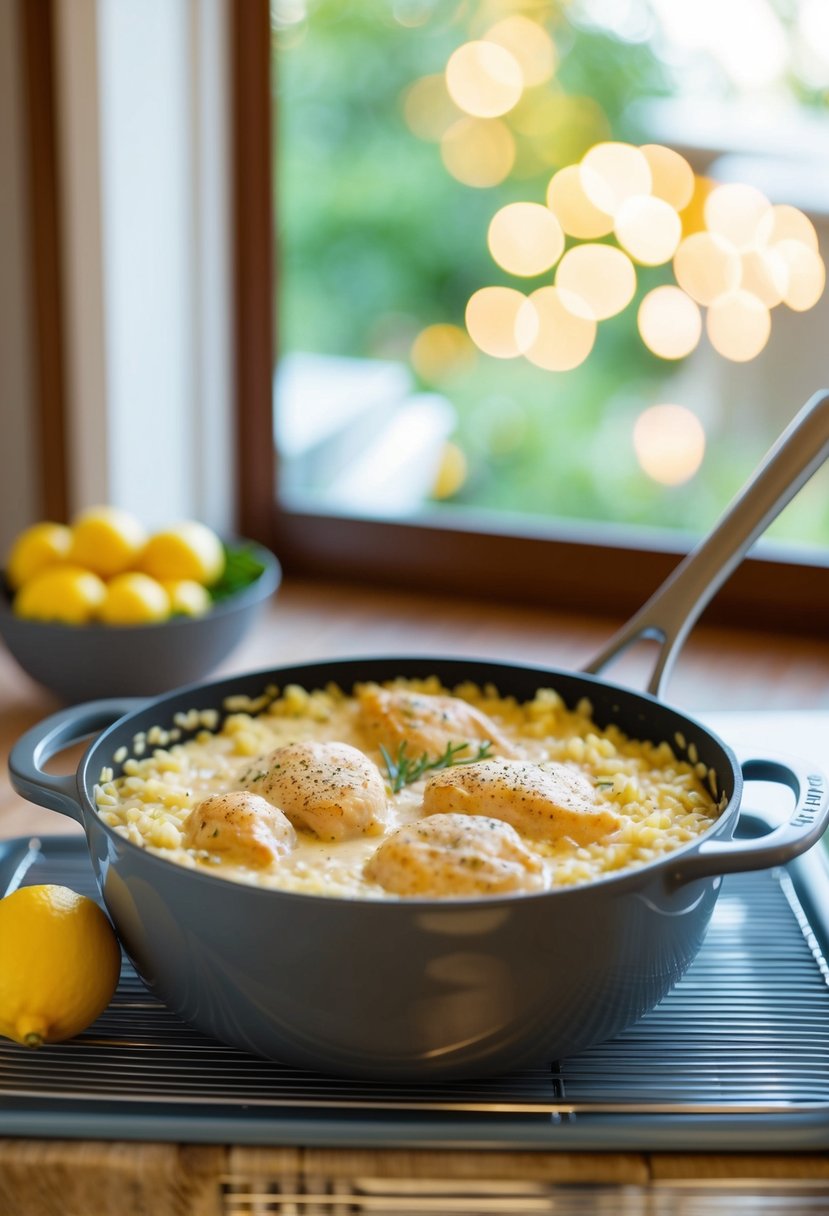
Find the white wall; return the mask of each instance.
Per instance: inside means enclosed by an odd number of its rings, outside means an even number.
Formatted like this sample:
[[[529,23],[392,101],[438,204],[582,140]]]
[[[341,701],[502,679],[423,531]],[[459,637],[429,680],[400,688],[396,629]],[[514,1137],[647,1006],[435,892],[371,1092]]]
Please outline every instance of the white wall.
[[[28,230],[26,204],[21,73],[16,48],[20,46],[18,0],[0,0],[0,555],[4,554],[15,533],[37,516],[39,499],[34,448],[31,324],[31,303],[27,279]]]
[[[222,531],[232,529],[233,486],[230,271],[227,24],[229,0],[76,0],[58,7],[56,46],[64,194],[71,451],[75,509],[105,500],[134,511],[150,526],[182,517],[199,517]]]

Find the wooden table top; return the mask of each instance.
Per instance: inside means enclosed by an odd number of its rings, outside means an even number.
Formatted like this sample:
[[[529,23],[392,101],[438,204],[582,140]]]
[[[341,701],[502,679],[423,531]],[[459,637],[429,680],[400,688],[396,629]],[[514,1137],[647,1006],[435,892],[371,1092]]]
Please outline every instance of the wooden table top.
[[[0,1143],[0,1212],[30,1215],[108,1212],[227,1213],[227,1178],[242,1176],[264,1185],[265,1179],[333,1177],[518,1179],[599,1184],[651,1185],[726,1178],[829,1182],[829,1163],[825,1156],[790,1154],[780,1156],[651,1154],[365,1152],[168,1145],[104,1144],[9,1139]],[[219,673],[233,673],[323,658],[397,653],[471,656],[577,669],[597,653],[621,622],[493,603],[288,580],[258,625]],[[829,639],[702,627],[690,637],[671,682],[668,699],[682,710],[829,710]],[[22,731],[59,707],[52,697],[27,678],[6,652],[0,650],[0,837],[80,831],[79,826],[55,813],[27,804],[12,792],[5,772],[9,748]],[[612,670],[610,679],[641,685],[653,659],[638,652]]]

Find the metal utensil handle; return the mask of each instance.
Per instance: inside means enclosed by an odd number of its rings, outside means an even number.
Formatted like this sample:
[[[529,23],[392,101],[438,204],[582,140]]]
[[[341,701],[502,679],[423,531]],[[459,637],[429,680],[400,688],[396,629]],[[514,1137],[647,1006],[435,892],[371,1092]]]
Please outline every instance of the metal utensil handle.
[[[662,585],[584,670],[596,675],[634,641],[645,638],[655,639],[662,645],[647,691],[660,697],[680,649],[696,620],[754,543],[829,456],[829,390],[821,390],[808,401],[777,440],[744,488],[739,492],[711,532],[681,562]]]
[[[698,850],[687,858],[679,861],[670,875],[671,884],[679,885],[695,879],[734,872],[762,869],[782,865],[809,849],[823,834],[829,824],[829,783],[824,773],[792,759],[773,758],[747,759],[741,765],[745,780],[771,782],[787,786],[795,795],[795,805],[787,822],[766,835],[756,839],[723,841],[717,840],[703,841]]]
[[[76,775],[60,776],[46,772],[43,766],[55,755],[92,734],[100,732],[143,704],[142,698],[119,698],[95,701],[68,708],[50,716],[22,735],[14,745],[9,756],[9,771],[13,788],[27,800],[82,822],[83,811],[78,796]]]

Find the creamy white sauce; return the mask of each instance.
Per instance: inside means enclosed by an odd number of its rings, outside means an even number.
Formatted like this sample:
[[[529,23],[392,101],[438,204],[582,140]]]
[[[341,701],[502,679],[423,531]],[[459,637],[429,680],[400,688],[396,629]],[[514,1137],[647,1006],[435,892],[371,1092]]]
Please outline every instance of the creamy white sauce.
[[[282,699],[255,717],[243,712],[231,716],[218,733],[205,732],[186,742],[173,743],[127,761],[122,775],[114,780],[105,772],[96,792],[99,813],[115,830],[170,861],[246,884],[341,897],[395,898],[363,876],[363,867],[387,834],[421,816],[425,778],[388,797],[384,831],[333,844],[300,830],[295,851],[269,868],[257,869],[228,863],[224,857],[181,847],[182,829],[191,810],[205,795],[241,788],[245,775],[256,771],[257,762],[282,744],[312,739],[345,742],[361,749],[385,772],[379,753],[366,747],[357,726],[354,698],[286,690]],[[553,694],[524,706],[471,692],[467,698],[492,717],[501,733],[530,761],[565,763],[592,780],[597,805],[609,808],[620,818],[621,829],[608,840],[581,847],[566,839],[552,843],[524,838],[527,845],[543,859],[546,886],[571,885],[649,861],[695,837],[713,823],[719,810],[707,788],[704,768],[678,759],[667,744],[656,745],[629,740],[613,727],[602,733],[589,718],[589,706],[567,711]],[[294,715],[286,710],[305,706],[307,712]]]

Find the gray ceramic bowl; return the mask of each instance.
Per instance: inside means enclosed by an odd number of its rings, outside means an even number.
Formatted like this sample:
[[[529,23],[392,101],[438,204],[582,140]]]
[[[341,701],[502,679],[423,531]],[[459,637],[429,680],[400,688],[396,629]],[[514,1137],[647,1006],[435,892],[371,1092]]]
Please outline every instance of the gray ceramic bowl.
[[[265,548],[249,546],[264,566],[263,572],[251,585],[217,604],[201,618],[175,617],[165,622],[136,626],[109,626],[98,624],[74,626],[21,619],[13,614],[7,590],[0,590],[0,634],[17,662],[35,680],[52,691],[64,702],[73,703],[101,697],[155,695],[205,677],[235,648],[281,581],[281,570],[277,559]]]

